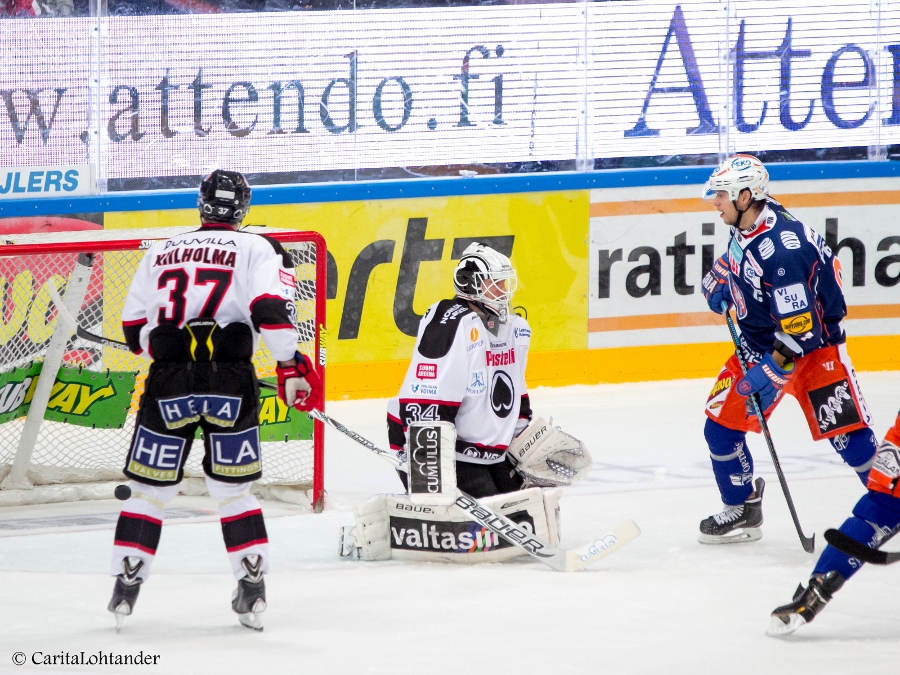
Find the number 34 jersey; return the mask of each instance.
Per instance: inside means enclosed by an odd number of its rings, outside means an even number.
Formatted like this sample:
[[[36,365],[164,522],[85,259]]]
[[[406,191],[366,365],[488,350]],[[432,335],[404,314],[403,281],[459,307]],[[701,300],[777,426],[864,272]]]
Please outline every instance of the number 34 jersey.
[[[525,374],[531,331],[525,318],[513,315],[492,334],[482,319],[464,299],[442,300],[429,308],[420,323],[415,349],[399,395],[389,402],[388,419],[392,447],[399,450],[405,443],[405,433],[410,422],[421,420],[440,420],[454,422],[457,434],[457,460],[490,465],[503,460],[520,418],[529,418],[531,413],[525,386]]]
[[[143,256],[126,299],[122,315],[123,331],[129,345],[137,354],[148,350],[150,331],[162,323],[180,326],[196,318],[214,319],[222,328],[235,321],[253,326],[254,352],[261,333],[274,359],[285,361],[294,357],[297,342],[294,269],[290,256],[277,241],[260,235],[233,230],[228,226],[208,225],[200,229],[154,243]]]

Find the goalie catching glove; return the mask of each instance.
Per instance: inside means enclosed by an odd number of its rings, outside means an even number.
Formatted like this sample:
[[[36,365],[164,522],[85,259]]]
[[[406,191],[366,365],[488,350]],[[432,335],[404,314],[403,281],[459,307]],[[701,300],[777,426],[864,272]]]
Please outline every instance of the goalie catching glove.
[[[551,487],[574,485],[582,480],[590,470],[593,464],[591,456],[584,444],[579,440],[553,426],[552,417],[549,423],[540,418],[535,418],[524,431],[515,438],[508,449],[508,456],[518,472],[526,478],[526,486]]]
[[[306,355],[296,352],[294,359],[296,364],[288,366],[277,365],[276,372],[278,387],[278,395],[286,405],[294,407],[299,410],[308,411],[318,407],[322,391],[321,380],[312,363]]]

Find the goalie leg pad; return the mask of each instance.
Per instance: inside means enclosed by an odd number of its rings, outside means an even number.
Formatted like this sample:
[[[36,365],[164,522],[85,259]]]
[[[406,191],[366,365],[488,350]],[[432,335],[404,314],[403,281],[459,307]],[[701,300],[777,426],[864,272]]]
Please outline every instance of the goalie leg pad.
[[[362,560],[382,560],[393,559],[434,562],[468,563],[496,562],[523,555],[522,551],[499,536],[467,518],[460,510],[451,505],[414,503],[407,495],[388,495],[374,498],[354,508],[356,519],[356,541]],[[555,546],[558,541],[558,528],[555,521],[560,491],[549,490],[547,496],[539,487],[485,498],[480,501],[496,512],[500,513],[530,530],[538,537]],[[548,521],[547,512],[552,512],[554,520],[552,526]]]
[[[508,456],[520,474],[528,480],[527,484],[542,487],[570,486],[580,482],[589,472],[593,465],[591,456],[583,442],[564,432],[558,427],[553,426],[552,417],[548,424],[541,418],[535,418],[524,431],[515,438],[508,449]]]
[[[548,532],[546,541],[553,547],[558,547],[561,537],[560,514],[559,502],[563,492],[561,488],[545,488],[541,490],[543,499]]]
[[[373,561],[390,560],[392,556],[390,541],[390,530],[385,495],[379,495],[354,507],[354,514],[356,525],[353,532],[360,559]]]

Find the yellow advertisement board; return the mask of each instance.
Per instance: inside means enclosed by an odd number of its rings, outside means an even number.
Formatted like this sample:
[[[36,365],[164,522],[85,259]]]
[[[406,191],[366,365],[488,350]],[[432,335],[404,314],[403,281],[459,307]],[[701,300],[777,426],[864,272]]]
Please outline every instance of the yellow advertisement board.
[[[559,358],[549,356],[558,352],[583,354],[587,344],[588,241],[589,192],[576,191],[252,206],[244,224],[276,228],[317,231],[324,236],[329,250],[327,388],[331,397],[390,396],[398,390],[412,349],[419,320],[430,304],[453,295],[452,273],[464,248],[472,241],[482,241],[509,255],[518,273],[518,289],[511,304],[526,315],[533,329],[532,354],[527,374],[530,383],[560,383]],[[107,213],[105,229],[183,226],[199,222],[196,210]],[[561,359],[575,364],[580,359]]]

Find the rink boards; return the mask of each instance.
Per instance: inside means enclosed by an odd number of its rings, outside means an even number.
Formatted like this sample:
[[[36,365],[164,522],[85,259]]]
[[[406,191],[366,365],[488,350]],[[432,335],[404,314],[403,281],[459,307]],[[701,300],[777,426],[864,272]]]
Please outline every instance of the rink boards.
[[[722,318],[708,311],[699,286],[705,270],[724,249],[729,232],[712,207],[698,198],[709,167],[432,180],[254,188],[254,204],[245,223],[323,233],[329,248],[329,281],[327,290],[329,398],[393,396],[403,378],[419,319],[430,304],[452,293],[451,276],[463,249],[473,240],[483,241],[511,255],[520,283],[512,304],[527,317],[533,332],[527,375],[530,386],[688,378],[712,376],[731,350]],[[846,323],[851,355],[858,370],[900,369],[900,356],[892,345],[900,331],[900,307],[896,287],[900,279],[900,233],[895,218],[900,201],[900,178],[894,177],[894,163],[774,164],[771,191],[800,220],[824,236],[841,258],[849,314]],[[4,202],[0,207],[0,226],[20,220],[19,215],[101,212],[104,229],[114,230],[196,224],[193,190],[151,193],[111,193],[102,196]]]

